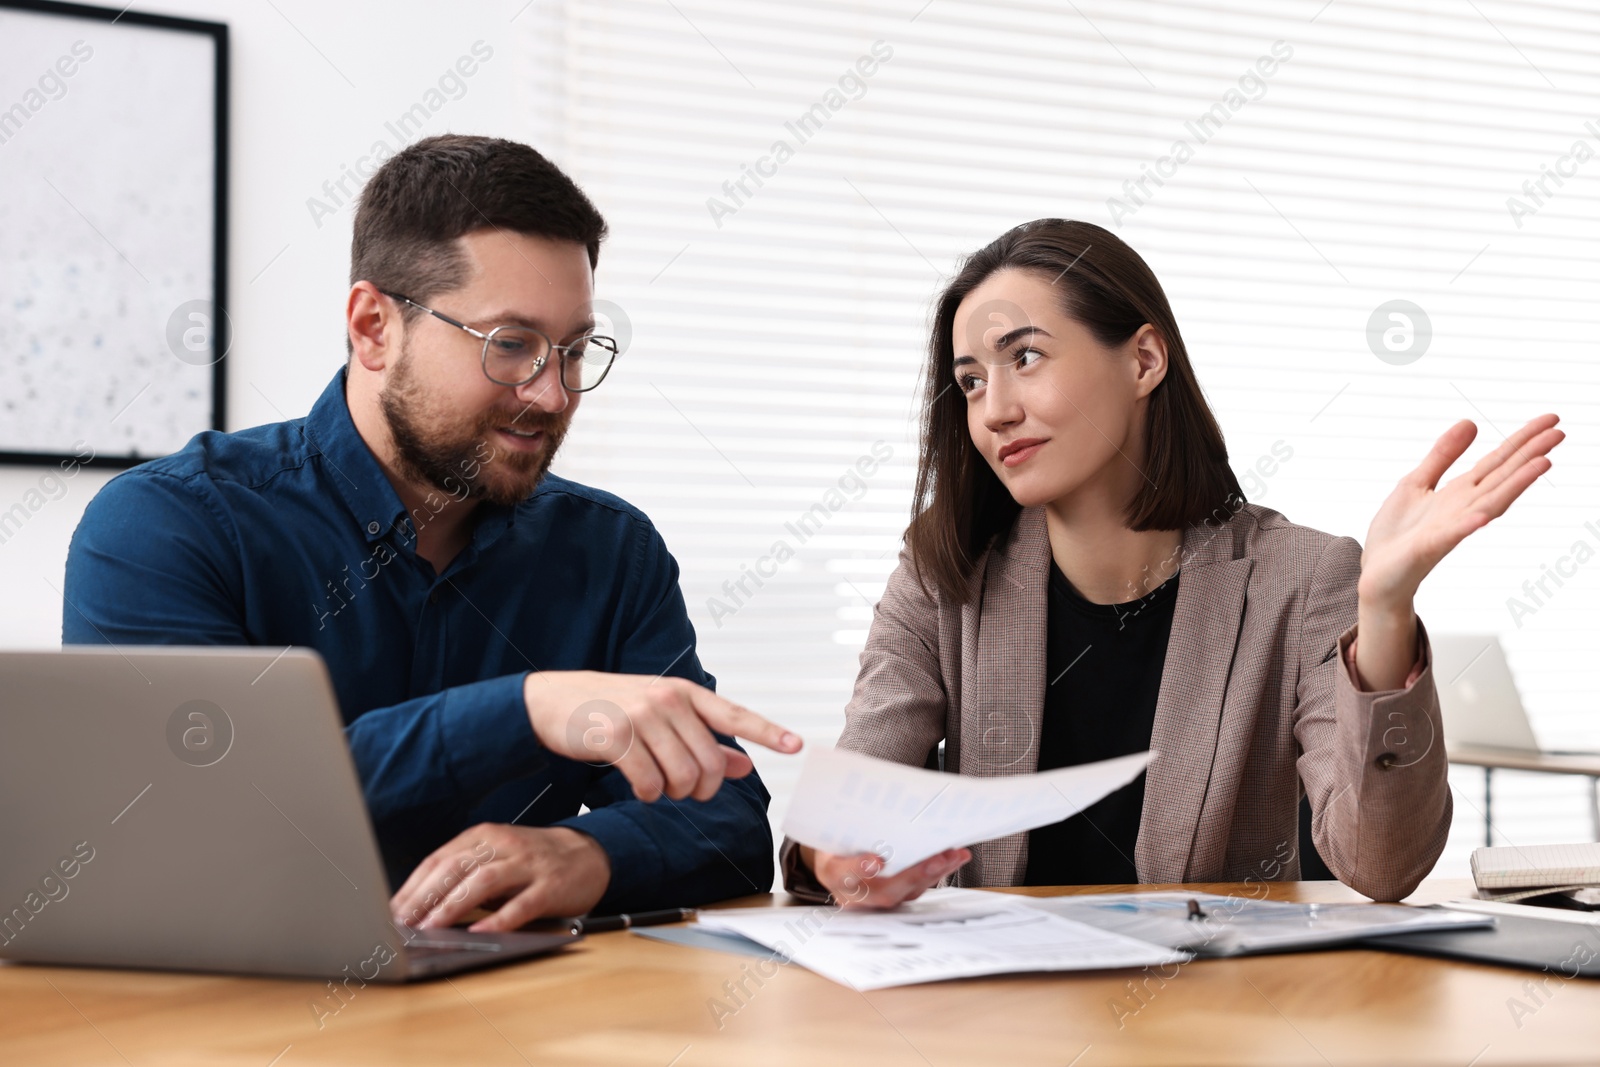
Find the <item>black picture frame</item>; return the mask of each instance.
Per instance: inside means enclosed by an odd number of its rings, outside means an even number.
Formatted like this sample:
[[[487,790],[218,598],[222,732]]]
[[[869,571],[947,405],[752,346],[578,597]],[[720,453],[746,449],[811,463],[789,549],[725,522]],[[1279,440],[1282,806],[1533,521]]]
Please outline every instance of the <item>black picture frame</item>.
[[[231,342],[231,328],[228,324],[227,227],[229,174],[229,27],[224,23],[50,0],[0,0],[0,12],[9,10],[110,24],[122,23],[210,37],[214,51],[214,163],[212,239],[212,307],[220,311],[215,326],[225,353],[211,364],[211,412],[208,426],[199,429],[226,430],[227,345]],[[68,463],[107,469],[126,469],[159,457],[150,455],[96,453],[91,459],[76,454],[0,450],[0,465],[29,466],[64,466]]]

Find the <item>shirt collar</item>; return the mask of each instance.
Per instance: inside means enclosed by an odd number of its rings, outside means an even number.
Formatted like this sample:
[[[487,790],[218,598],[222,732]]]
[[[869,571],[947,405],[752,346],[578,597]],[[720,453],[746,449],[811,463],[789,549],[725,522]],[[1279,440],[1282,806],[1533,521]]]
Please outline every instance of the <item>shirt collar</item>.
[[[340,367],[313,407],[304,422],[306,440],[313,453],[321,455],[328,467],[328,476],[370,543],[382,538],[396,525],[407,518],[404,506],[379,463],[355,426],[347,405],[345,394],[346,368]]]

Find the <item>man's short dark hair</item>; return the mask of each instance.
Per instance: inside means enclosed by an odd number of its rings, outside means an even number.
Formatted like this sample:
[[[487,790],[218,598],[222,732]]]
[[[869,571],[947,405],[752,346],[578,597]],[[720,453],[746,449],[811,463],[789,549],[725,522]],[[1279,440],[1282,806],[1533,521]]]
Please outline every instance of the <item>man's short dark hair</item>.
[[[586,247],[592,268],[597,262],[600,245],[607,233],[606,223],[591,201],[566,174],[532,147],[500,138],[448,134],[421,139],[385,162],[362,189],[354,219],[350,282],[368,280],[379,288],[402,293],[420,302],[466,284],[468,265],[457,239],[471,232],[492,227],[522,234],[575,242]],[[407,305],[402,311],[407,324],[423,313]]]

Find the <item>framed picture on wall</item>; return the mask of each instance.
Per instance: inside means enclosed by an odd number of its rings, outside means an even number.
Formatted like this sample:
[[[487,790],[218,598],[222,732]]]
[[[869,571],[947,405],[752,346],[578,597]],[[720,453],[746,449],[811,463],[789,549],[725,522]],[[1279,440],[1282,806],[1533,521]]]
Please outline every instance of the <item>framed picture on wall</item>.
[[[66,459],[125,467],[178,450],[197,431],[224,428],[225,368],[231,333],[226,313],[228,34],[224,24],[73,4],[0,0],[0,463],[58,463]]]

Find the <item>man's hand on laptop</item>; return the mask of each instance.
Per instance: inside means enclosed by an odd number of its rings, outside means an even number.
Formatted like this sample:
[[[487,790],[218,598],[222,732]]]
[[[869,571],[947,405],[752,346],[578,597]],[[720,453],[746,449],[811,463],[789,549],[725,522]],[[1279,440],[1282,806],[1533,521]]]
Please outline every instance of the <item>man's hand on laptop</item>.
[[[610,859],[592,837],[567,827],[529,827],[501,824],[481,824],[466,831],[430,855],[413,872],[390,902],[394,920],[417,927],[451,926],[479,906],[498,909],[469,928],[474,931],[510,931],[540,917],[584,915],[598,904],[610,882]]]
[[[703,801],[711,799],[726,777],[741,778],[754,768],[747,754],[720,744],[712,731],[741,738],[785,754],[799,752],[803,741],[796,735],[705,688],[676,677],[575,672],[531,672],[524,682],[524,695],[534,734],[547,749],[563,756],[592,763],[616,765],[641,800],[654,801],[664,794],[674,800],[689,797]]]

